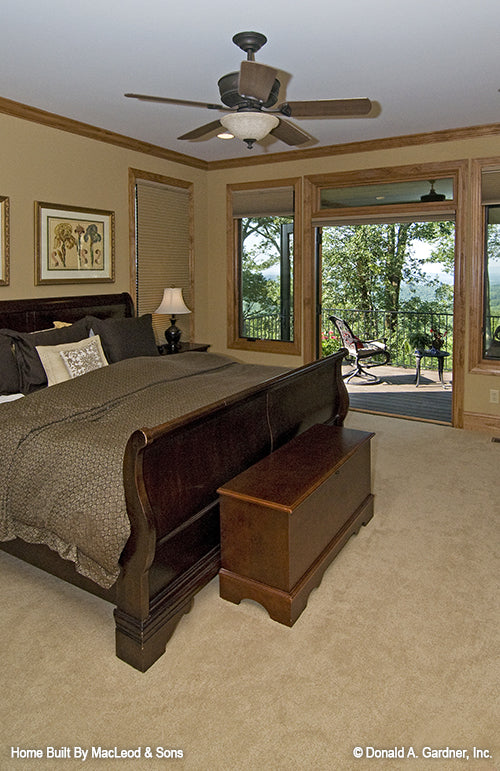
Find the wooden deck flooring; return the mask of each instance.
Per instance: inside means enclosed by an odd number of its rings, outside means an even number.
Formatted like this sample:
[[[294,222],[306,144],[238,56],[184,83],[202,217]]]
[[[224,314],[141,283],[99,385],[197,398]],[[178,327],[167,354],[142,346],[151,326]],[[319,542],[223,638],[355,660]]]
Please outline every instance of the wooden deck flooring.
[[[419,387],[415,386],[415,370],[387,365],[374,368],[370,371],[382,380],[376,385],[355,377],[347,385],[350,401],[350,409],[403,417],[411,419],[451,424],[452,420],[452,372],[444,372],[445,389],[439,381],[437,371],[421,370]],[[346,363],[343,368],[344,374],[353,368]]]

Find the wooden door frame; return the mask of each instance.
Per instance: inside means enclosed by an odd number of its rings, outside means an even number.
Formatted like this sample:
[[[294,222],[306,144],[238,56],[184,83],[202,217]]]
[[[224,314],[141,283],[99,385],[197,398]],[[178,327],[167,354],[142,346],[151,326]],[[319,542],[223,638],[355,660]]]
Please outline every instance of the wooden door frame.
[[[463,428],[465,363],[466,307],[465,302],[466,184],[469,168],[469,160],[456,161],[370,169],[308,176],[304,178],[304,265],[303,302],[304,324],[304,357],[306,362],[315,359],[316,278],[315,229],[319,220],[339,218],[339,210],[320,210],[320,190],[328,186],[337,187],[408,181],[416,179],[437,179],[441,177],[452,177],[454,184],[454,199],[435,204],[408,204],[404,209],[407,214],[420,212],[424,209],[434,213],[455,211],[454,324],[452,416],[452,426]],[[347,215],[357,219],[374,215],[374,207],[342,209],[342,220]],[[393,216],[401,211],[401,206],[376,206],[377,217],[385,214]]]

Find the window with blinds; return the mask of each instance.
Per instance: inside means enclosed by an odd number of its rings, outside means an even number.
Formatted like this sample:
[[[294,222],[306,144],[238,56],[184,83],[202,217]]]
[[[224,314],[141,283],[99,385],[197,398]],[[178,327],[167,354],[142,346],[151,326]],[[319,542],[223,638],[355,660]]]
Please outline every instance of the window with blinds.
[[[164,289],[170,287],[181,287],[186,306],[193,312],[191,236],[191,187],[176,186],[146,179],[136,179],[135,191],[136,243],[136,306],[138,315],[154,312],[161,302]],[[169,317],[153,314],[153,324],[158,343],[164,343],[164,331],[170,324]],[[193,313],[178,316],[176,324],[181,329],[183,342],[190,340]]]

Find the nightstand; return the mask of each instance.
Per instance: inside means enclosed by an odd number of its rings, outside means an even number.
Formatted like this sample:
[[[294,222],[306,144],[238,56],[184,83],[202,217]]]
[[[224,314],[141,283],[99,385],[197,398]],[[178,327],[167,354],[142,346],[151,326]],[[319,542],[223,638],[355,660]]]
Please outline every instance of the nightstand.
[[[178,344],[178,349],[174,351],[170,350],[167,344],[160,345],[158,348],[160,354],[164,355],[177,354],[186,352],[191,351],[202,352],[206,352],[210,346],[210,344],[205,344],[193,342],[182,342]]]

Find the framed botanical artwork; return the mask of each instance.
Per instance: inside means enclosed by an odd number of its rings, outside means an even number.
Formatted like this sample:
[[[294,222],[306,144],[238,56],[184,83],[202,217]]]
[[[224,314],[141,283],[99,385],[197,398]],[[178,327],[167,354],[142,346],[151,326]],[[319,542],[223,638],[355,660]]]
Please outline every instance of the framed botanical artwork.
[[[110,282],[114,281],[114,212],[37,202],[35,207],[36,249],[36,284],[83,283]]]
[[[9,285],[9,251],[10,247],[9,232],[9,198],[7,197],[0,196],[0,285]]]

